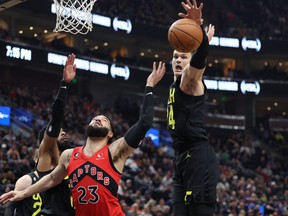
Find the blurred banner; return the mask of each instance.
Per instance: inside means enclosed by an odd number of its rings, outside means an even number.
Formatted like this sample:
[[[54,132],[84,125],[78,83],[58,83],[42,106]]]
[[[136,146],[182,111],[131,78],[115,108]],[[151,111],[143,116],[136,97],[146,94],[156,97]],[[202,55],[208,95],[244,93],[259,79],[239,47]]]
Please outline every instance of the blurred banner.
[[[62,69],[67,58],[67,53],[56,51],[51,52],[47,49],[43,49],[40,47],[26,46],[22,44],[8,42],[0,39],[0,64],[17,67],[21,66],[22,69],[34,69],[39,72],[42,70],[46,70],[50,72],[57,71],[59,67]],[[127,65],[120,63],[107,61],[99,59],[88,57],[78,55],[75,61],[77,66],[78,75],[92,75],[98,78],[105,79],[108,81],[117,80],[117,82],[136,83],[142,83],[143,79],[145,79],[150,71],[150,68],[138,67],[134,65]],[[236,79],[213,77],[204,77],[204,82],[208,89],[212,91],[225,92],[240,95],[244,95],[265,96],[269,95],[286,96],[286,91],[282,90],[288,88],[288,82],[284,80],[274,82],[262,80],[247,79]],[[172,73],[168,75],[163,79],[173,80]]]
[[[147,132],[146,134],[146,138],[148,135],[152,140],[153,141],[155,146],[159,146],[160,141],[159,139],[160,131],[158,129],[154,128],[150,128]]]
[[[30,127],[28,128],[32,128],[32,123],[33,117],[31,112],[27,110],[19,108],[13,108],[12,111],[12,116],[14,117],[14,121],[20,123],[25,124],[23,125]]]
[[[10,116],[11,108],[8,106],[0,106],[0,125],[6,126],[10,126]]]

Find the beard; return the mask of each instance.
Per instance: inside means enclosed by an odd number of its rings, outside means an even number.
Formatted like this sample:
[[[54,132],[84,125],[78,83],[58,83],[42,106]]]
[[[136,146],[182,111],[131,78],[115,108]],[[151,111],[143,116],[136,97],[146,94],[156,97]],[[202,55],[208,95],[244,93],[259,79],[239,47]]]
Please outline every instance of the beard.
[[[58,140],[57,142],[58,148],[60,152],[65,151],[63,150],[69,149],[73,147],[72,144],[73,143],[71,143],[67,140],[66,140],[59,142]]]
[[[86,135],[90,138],[103,138],[107,136],[109,131],[108,128],[103,127],[99,128],[101,127],[93,127],[92,125],[88,125],[87,129],[86,130]]]

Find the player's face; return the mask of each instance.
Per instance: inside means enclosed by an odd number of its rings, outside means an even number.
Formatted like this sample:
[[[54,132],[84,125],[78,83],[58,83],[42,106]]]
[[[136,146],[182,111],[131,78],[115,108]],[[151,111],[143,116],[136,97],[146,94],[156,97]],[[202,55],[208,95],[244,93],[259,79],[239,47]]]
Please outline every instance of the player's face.
[[[111,129],[111,125],[110,121],[106,116],[100,115],[95,117],[94,117],[89,124],[87,128],[86,133],[88,137],[106,137]]]
[[[187,53],[181,52],[174,50],[173,54],[172,65],[173,74],[177,77],[181,75],[185,67],[189,64],[192,57],[192,53]]]
[[[65,131],[61,128],[59,135],[57,139],[59,143],[61,143],[67,141],[68,141],[68,137]]]
[[[110,131],[111,129],[111,125],[110,121],[107,117],[103,115],[98,115],[100,116],[96,116],[91,120],[92,121],[88,124],[94,127],[105,127],[109,129]]]
[[[71,142],[70,142],[66,132],[61,128],[57,141],[58,149],[61,151],[63,151],[67,149],[72,148]]]

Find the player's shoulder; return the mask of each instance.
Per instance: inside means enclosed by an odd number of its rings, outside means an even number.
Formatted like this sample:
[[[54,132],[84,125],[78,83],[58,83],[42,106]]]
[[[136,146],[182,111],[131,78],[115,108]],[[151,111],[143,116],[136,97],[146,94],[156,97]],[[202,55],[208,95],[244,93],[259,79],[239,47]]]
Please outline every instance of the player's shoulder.
[[[24,175],[17,180],[15,186],[15,190],[20,191],[25,189],[31,185],[32,185],[32,179],[30,175],[28,174],[26,174]]]
[[[61,157],[60,155],[60,160],[59,162],[64,164],[68,163],[72,155],[75,148],[71,148],[73,149],[68,149],[62,152]]]
[[[122,144],[126,143],[125,139],[123,138],[125,137],[121,137],[117,139],[110,144],[106,146],[110,149],[110,150],[117,147]]]
[[[67,149],[62,152],[61,157],[64,156],[71,155],[75,148],[70,148],[72,149]]]

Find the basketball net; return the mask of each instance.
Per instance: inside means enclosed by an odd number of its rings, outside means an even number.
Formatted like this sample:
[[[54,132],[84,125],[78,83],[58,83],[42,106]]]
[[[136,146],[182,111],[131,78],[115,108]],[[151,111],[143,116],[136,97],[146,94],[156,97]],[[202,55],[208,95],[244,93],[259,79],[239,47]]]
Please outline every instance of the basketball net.
[[[69,32],[73,34],[87,34],[90,30],[91,32],[93,27],[92,22],[92,14],[91,12],[94,5],[94,3],[98,0],[54,0],[56,11],[56,25],[54,30],[52,31],[57,32],[63,31],[65,32]]]

